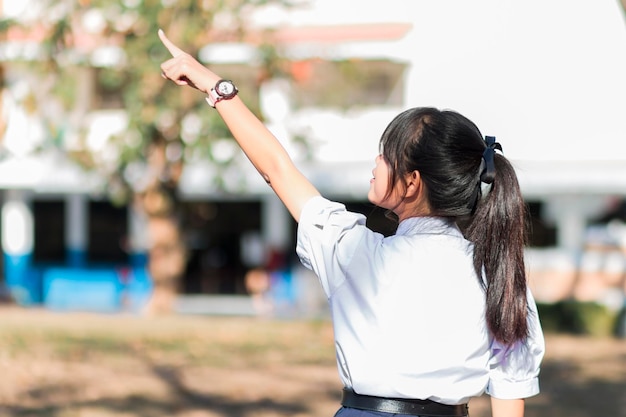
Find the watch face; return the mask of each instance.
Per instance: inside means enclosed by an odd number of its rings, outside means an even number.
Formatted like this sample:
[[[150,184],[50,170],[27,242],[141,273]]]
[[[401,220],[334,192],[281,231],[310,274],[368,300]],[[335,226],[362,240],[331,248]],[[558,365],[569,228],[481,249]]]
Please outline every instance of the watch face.
[[[216,87],[216,92],[217,90],[218,94],[226,98],[229,97],[233,96],[236,92],[234,85],[230,81],[226,80],[223,80],[218,83]]]

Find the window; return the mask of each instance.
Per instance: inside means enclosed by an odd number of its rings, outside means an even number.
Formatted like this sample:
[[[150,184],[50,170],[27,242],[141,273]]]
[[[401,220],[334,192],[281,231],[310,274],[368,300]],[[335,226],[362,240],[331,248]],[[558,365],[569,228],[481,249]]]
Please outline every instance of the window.
[[[238,294],[245,293],[244,278],[247,269],[241,258],[241,238],[243,234],[261,230],[261,203],[257,201],[238,201],[234,202],[187,202],[183,204],[184,232],[186,237],[189,253],[189,260],[181,289],[185,293],[220,294]]]
[[[129,260],[125,250],[125,240],[128,235],[127,207],[117,207],[108,202],[92,201],[89,205],[88,261],[98,263],[125,263]]]
[[[294,104],[298,107],[332,107],[347,108],[355,106],[401,105],[403,100],[405,64],[396,63],[386,60],[354,60],[331,61],[313,60],[301,61],[292,63],[292,74],[294,78]]]
[[[65,205],[64,201],[54,200],[49,201],[37,201],[33,202],[34,231],[34,261],[38,263],[61,263],[65,261]]]
[[[366,201],[362,202],[351,201],[344,203],[348,211],[356,212],[366,216],[366,223],[367,227],[374,231],[382,234],[385,236],[389,236],[395,234],[398,224],[396,215],[390,214],[389,215],[387,210],[380,207],[376,206],[371,203]]]
[[[527,202],[530,220],[531,227],[529,235],[529,246],[534,247],[552,247],[557,245],[557,233],[556,226],[547,223],[542,216],[542,211],[544,203],[540,202]]]

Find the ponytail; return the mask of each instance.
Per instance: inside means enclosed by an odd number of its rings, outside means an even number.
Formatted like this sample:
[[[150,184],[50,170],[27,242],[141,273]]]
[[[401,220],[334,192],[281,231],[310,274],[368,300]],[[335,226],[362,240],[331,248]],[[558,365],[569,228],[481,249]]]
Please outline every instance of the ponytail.
[[[486,277],[486,318],[488,326],[496,340],[509,345],[526,338],[528,333],[527,318],[527,291],[524,261],[524,247],[527,242],[527,218],[526,209],[514,169],[502,155],[495,154],[494,162],[496,174],[493,179],[491,189],[483,200],[478,202],[475,212],[466,231],[466,236],[474,245],[474,267],[478,276],[482,277],[483,267]]]
[[[524,262],[524,247],[526,243],[526,210],[514,169],[503,156],[494,151],[502,149],[493,137],[488,136],[484,139],[477,126],[468,119],[456,112],[425,107],[410,109],[398,115],[385,130],[380,142],[381,151],[390,167],[389,189],[392,189],[402,176],[415,170],[419,171],[424,184],[432,215],[470,222],[464,230],[464,236],[474,244],[474,267],[477,275],[486,288],[486,322],[496,340],[509,345],[526,338],[528,331],[526,281]],[[485,198],[481,199],[481,182],[491,184],[491,190]],[[483,271],[487,282],[482,281]]]

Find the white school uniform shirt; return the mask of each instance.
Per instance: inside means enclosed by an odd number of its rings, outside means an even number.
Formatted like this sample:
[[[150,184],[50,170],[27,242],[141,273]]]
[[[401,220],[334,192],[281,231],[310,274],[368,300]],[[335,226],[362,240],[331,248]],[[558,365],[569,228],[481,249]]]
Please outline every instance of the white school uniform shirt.
[[[433,217],[410,218],[400,222],[395,235],[386,237],[367,228],[364,215],[347,212],[344,205],[315,196],[305,204],[299,220],[296,251],[303,265],[317,273],[328,299],[333,322],[337,363],[342,384],[360,394],[396,398],[428,399],[447,404],[461,404],[484,392],[501,399],[525,398],[539,393],[538,374],[544,351],[544,341],[533,298],[529,291],[529,338],[507,349],[495,341],[488,330],[485,317],[485,293],[474,271],[472,257],[472,244],[466,240],[454,223],[446,219]]]

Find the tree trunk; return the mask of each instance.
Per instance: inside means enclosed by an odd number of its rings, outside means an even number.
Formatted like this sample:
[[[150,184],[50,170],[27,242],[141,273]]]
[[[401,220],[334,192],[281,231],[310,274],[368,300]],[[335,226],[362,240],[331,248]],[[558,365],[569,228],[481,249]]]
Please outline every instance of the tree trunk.
[[[180,282],[185,270],[187,259],[187,252],[177,218],[178,204],[175,191],[180,178],[182,167],[180,160],[169,161],[166,156],[167,142],[159,137],[153,143],[149,152],[148,162],[150,166],[151,184],[145,192],[138,196],[137,203],[147,215],[148,229],[148,269],[153,281],[153,292],[144,312],[149,315],[158,315],[169,314],[174,311],[174,303],[180,288]]]
[[[160,315],[169,314],[174,311],[174,303],[180,288],[180,282],[184,272],[187,258],[185,246],[177,222],[174,217],[152,216],[148,220],[148,226],[150,241],[148,269],[153,281],[153,292],[144,312],[149,315]]]

